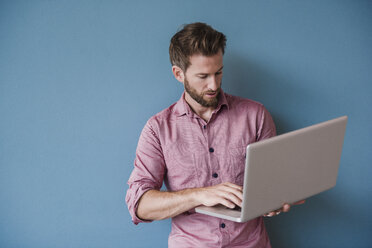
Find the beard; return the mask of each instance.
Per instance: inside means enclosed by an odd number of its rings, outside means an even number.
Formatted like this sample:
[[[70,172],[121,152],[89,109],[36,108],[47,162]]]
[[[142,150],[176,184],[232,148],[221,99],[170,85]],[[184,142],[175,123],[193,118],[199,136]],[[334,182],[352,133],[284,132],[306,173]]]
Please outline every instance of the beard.
[[[187,79],[185,77],[184,82],[184,86],[185,90],[191,97],[193,99],[202,106],[205,107],[211,107],[215,108],[218,106],[218,102],[219,102],[221,88],[220,87],[215,91],[211,91],[211,90],[203,92],[200,94],[193,88],[190,85]],[[204,99],[204,95],[210,93],[217,93],[215,97],[208,99],[209,100]]]

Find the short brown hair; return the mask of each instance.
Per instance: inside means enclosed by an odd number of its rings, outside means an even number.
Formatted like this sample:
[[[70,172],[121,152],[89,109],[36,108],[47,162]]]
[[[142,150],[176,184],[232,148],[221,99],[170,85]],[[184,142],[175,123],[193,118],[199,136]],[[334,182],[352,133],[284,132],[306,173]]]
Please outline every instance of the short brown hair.
[[[171,39],[169,50],[170,59],[172,66],[176,65],[182,69],[185,72],[190,65],[189,57],[195,54],[200,54],[206,56],[211,56],[217,54],[221,50],[223,54],[225,49],[226,43],[226,36],[222,33],[217,31],[210,26],[204,23],[197,22],[185,25],[184,25],[182,29],[175,34]]]

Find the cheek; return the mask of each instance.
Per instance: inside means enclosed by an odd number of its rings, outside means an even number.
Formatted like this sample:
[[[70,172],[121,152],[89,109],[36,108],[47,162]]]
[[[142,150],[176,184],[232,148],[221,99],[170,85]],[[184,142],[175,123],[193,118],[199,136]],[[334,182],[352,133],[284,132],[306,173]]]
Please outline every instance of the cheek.
[[[195,81],[194,79],[192,86],[196,91],[200,93],[206,89],[208,85],[204,82],[206,81],[201,79],[196,79]]]

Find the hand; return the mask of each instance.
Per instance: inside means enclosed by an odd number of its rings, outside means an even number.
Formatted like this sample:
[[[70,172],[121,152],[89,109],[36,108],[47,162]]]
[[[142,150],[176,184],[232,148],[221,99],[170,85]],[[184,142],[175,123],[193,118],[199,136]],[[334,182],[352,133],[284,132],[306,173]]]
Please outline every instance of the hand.
[[[274,211],[272,211],[268,213],[263,215],[265,217],[272,217],[278,215],[282,212],[288,212],[290,210],[291,206],[290,204],[283,204],[283,207]],[[291,205],[297,205],[304,204],[305,202],[305,200],[301,200],[301,201],[296,202]]]
[[[242,194],[242,187],[231,183],[223,183],[218,185],[202,188],[197,188],[197,198],[199,202],[203,205],[208,206],[214,206],[218,204],[221,204],[229,208],[234,208],[236,205],[241,207],[243,195]]]

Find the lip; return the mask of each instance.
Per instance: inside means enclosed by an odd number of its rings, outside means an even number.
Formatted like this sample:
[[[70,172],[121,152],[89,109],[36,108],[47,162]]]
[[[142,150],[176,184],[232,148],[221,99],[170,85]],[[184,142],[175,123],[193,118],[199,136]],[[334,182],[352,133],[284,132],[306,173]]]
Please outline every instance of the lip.
[[[213,93],[206,93],[205,96],[210,97],[216,97],[217,96],[217,92]]]

